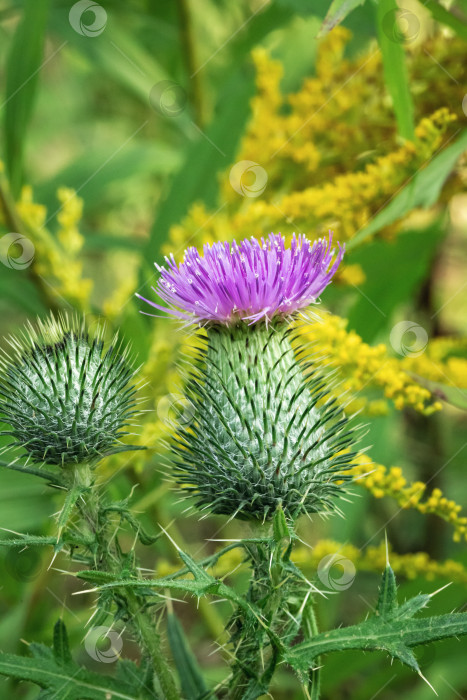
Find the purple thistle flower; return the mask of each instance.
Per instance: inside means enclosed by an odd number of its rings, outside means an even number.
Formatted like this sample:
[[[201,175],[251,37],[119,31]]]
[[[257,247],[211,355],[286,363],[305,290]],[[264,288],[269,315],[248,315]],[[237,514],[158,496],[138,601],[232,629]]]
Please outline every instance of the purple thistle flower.
[[[202,257],[194,246],[187,249],[184,261],[177,266],[173,255],[166,259],[167,267],[156,266],[161,275],[154,290],[168,306],[162,306],[137,294],[140,298],[156,308],[193,323],[211,322],[225,324],[235,323],[240,319],[252,324],[262,319],[270,320],[275,315],[287,316],[314,303],[329,283],[343,258],[344,246],[339,245],[335,260],[331,232],[328,241],[321,239],[312,243],[303,234],[293,235],[290,248],[286,248],[284,238],[279,234],[270,234],[268,239],[244,239],[240,244],[224,242],[204,245]]]

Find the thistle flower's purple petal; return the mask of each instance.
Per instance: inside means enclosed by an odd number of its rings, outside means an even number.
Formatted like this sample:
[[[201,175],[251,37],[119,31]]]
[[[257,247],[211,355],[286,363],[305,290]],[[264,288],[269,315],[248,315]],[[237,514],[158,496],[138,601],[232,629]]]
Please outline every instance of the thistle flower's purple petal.
[[[202,257],[194,246],[186,250],[184,261],[177,266],[173,257],[166,258],[166,267],[156,266],[160,275],[155,291],[168,306],[164,306],[138,296],[155,308],[194,323],[214,322],[227,324],[242,320],[252,323],[278,315],[287,316],[315,302],[332,278],[343,258],[345,248],[339,244],[334,258],[331,232],[328,241],[321,239],[312,244],[303,234],[293,235],[290,248],[286,248],[284,238],[271,233],[267,239],[244,239],[240,244],[224,242],[204,245]]]

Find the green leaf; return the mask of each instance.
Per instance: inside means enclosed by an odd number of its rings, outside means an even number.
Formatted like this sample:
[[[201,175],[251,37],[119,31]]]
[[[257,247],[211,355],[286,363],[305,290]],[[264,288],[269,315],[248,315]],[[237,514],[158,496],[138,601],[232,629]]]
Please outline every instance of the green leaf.
[[[430,601],[432,596],[428,594],[420,594],[410,599],[395,609],[393,615],[393,619],[398,619],[411,618],[418,612],[422,609],[427,606]]]
[[[153,689],[153,670],[149,659],[143,659],[138,666],[132,661],[128,659],[120,659],[117,664],[116,679],[129,687],[133,688],[134,691],[138,690],[140,699],[148,700],[160,700]]]
[[[384,620],[392,618],[398,606],[397,599],[397,589],[395,577],[393,570],[388,564],[383,574],[378,601],[377,604],[375,614]]]
[[[135,684],[126,683],[108,676],[101,676],[84,668],[72,662],[65,665],[45,656],[26,657],[0,652],[0,674],[14,679],[32,682],[47,691],[51,691],[55,698],[65,698],[65,687],[66,689],[66,700],[103,700],[107,697],[113,700],[141,700],[141,694],[134,692]],[[146,696],[156,699],[156,694]]]
[[[444,24],[452,29],[463,39],[467,42],[467,25],[452,13],[446,9],[436,0],[424,0],[423,5],[431,13],[433,18],[437,21]]]
[[[197,138],[187,151],[185,161],[172,183],[168,196],[159,207],[143,257],[147,265],[142,271],[144,283],[147,271],[153,274],[153,262],[161,262],[161,247],[167,237],[170,227],[181,219],[194,201],[202,201],[209,207],[218,207],[217,196],[219,186],[217,173],[231,165],[248,116],[250,112],[250,99],[254,93],[254,85],[253,76],[246,76],[243,72],[234,76],[224,87],[224,91],[219,97],[219,110],[213,123],[205,129],[203,135],[197,134]]]
[[[10,539],[0,539],[0,546],[9,547],[22,547],[42,545],[50,545],[55,546],[57,545],[57,541],[56,537],[38,536],[28,535],[24,535],[20,538]]]
[[[464,130],[459,138],[450,146],[446,147],[427,164],[425,168],[419,170],[381,212],[377,215],[345,245],[349,251],[369,238],[380,230],[401,218],[416,207],[429,207],[436,203],[445,181],[455,166],[458,159],[467,147],[467,130]]]
[[[86,158],[74,160],[55,175],[35,188],[35,197],[52,212],[58,209],[56,193],[59,188],[64,185],[73,189],[84,199],[85,212],[99,210],[103,199],[115,183],[129,181],[135,178],[170,174],[179,167],[181,158],[178,151],[166,143],[155,141],[140,143],[137,136],[119,151],[115,144],[97,147],[86,154]]]
[[[43,49],[49,5],[49,0],[26,0],[23,17],[15,33],[8,58],[6,71],[5,116],[5,129],[4,133],[6,164],[13,194],[18,196],[22,182],[22,167],[24,144],[26,130],[32,114],[38,78],[43,57]]]
[[[53,651],[55,660],[58,664],[65,665],[72,663],[72,659],[69,647],[68,638],[65,626],[62,620],[60,618],[54,626],[53,643]]]
[[[377,19],[378,40],[382,55],[385,82],[392,100],[400,135],[404,138],[413,141],[415,137],[414,114],[414,108],[409,85],[409,81],[403,44],[389,37],[384,25],[385,18],[396,14],[399,9],[396,0],[379,0],[376,11]]]
[[[329,32],[336,26],[344,20],[347,15],[357,7],[363,4],[366,0],[333,0],[324,20],[319,32],[318,37],[322,37]]]
[[[184,696],[189,700],[197,700],[202,697],[209,697],[209,693],[195,657],[189,646],[181,624],[176,616],[173,612],[169,612],[167,618],[167,625],[168,639]]]
[[[57,522],[59,535],[62,531],[67,524],[71,516],[73,510],[78,500],[87,490],[85,487],[79,485],[75,485],[69,489],[66,496],[61,510],[59,514]]]
[[[105,512],[114,512],[118,513],[122,519],[127,521],[137,535],[140,541],[143,545],[148,546],[153,544],[160,539],[162,533],[160,532],[156,535],[149,535],[143,527],[136,517],[131,512],[128,507],[128,499],[119,502],[115,502],[105,507]]]
[[[420,674],[420,668],[412,651],[413,647],[451,637],[467,635],[467,613],[455,613],[418,619],[413,619],[413,615],[427,605],[431,595],[418,595],[398,607],[396,597],[396,582],[392,570],[388,564],[383,576],[376,612],[364,621],[358,624],[321,633],[295,646],[285,654],[285,660],[300,674],[307,672],[319,656],[329,652],[356,649],[364,651],[385,651]]]
[[[420,229],[401,231],[394,240],[376,239],[370,245],[362,246],[351,254],[351,262],[360,264],[366,275],[366,280],[356,288],[355,301],[347,314],[349,328],[354,329],[366,342],[373,343],[379,334],[386,332],[395,310],[413,296],[427,277],[430,268],[445,235],[446,227],[444,219],[437,219],[428,226]],[[387,284],[387,270],[398,269],[398,284]]]
[[[274,539],[276,543],[280,543],[283,539],[290,538],[291,534],[288,527],[283,508],[280,505],[276,510],[274,514],[273,523],[273,527]]]
[[[23,465],[13,462],[6,462],[0,459],[0,466],[11,470],[34,475],[45,479],[50,482],[59,486],[63,485],[63,481],[58,475],[48,471],[42,468],[36,468],[29,466]]]
[[[82,571],[77,573],[76,576],[81,579],[91,583],[95,583],[99,585],[107,583],[113,583],[116,579],[116,575],[109,572],[89,570],[90,571]]]
[[[193,579],[179,579],[180,573],[158,579],[138,579],[118,578],[109,572],[82,571],[75,574],[80,579],[96,583],[96,590],[104,591],[116,588],[131,589],[137,589],[139,595],[154,595],[150,589],[167,589],[184,591],[199,598],[206,595],[215,595],[229,600],[240,608],[248,615],[253,617],[260,622],[271,641],[278,648],[282,648],[282,643],[275,633],[271,630],[263,619],[260,612],[248,601],[244,597],[239,595],[229,586],[209,574],[186,553],[184,552],[172,541],[187,569],[193,575]]]
[[[19,309],[23,310],[32,316],[44,316],[49,310],[45,305],[37,292],[37,288],[31,278],[27,277],[27,272],[24,270],[19,271],[14,269],[9,269],[2,265],[2,274],[0,278],[0,297],[5,310],[11,311],[12,307],[17,311]],[[0,236],[15,230],[11,228],[2,230]],[[0,312],[3,316],[3,308]]]

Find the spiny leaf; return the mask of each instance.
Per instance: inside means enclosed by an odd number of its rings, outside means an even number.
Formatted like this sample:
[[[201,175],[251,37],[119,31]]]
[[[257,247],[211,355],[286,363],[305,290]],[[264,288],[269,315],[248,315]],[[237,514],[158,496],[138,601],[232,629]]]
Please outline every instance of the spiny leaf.
[[[420,668],[412,651],[413,647],[451,637],[467,635],[467,613],[455,613],[413,620],[413,615],[426,605],[430,596],[422,595],[416,596],[402,605],[397,606],[396,596],[396,582],[389,564],[383,575],[379,598],[375,614],[359,624],[318,634],[310,639],[295,646],[285,654],[285,660],[301,675],[309,670],[319,655],[334,651],[356,649],[364,651],[386,651],[394,658],[398,659],[421,675]]]
[[[67,493],[64,503],[58,517],[57,521],[59,536],[67,524],[71,516],[73,510],[79,498],[86,492],[86,488],[75,484]]]
[[[396,611],[398,605],[397,600],[397,589],[395,577],[393,570],[388,564],[383,574],[382,580],[380,588],[380,592],[376,608],[376,615],[380,616],[383,619],[390,619]]]
[[[123,683],[120,679],[118,680],[92,672],[72,662],[65,666],[54,659],[42,657],[27,657],[0,652],[0,674],[12,678],[32,682],[47,691],[50,691],[55,698],[64,697],[64,688],[66,688],[66,700],[102,700],[107,697],[117,700],[141,700],[141,695],[134,692],[134,685]],[[156,694],[151,695],[156,700]]]
[[[273,522],[273,527],[274,539],[276,543],[280,543],[283,539],[290,538],[291,535],[288,527],[284,512],[280,505],[276,510],[274,515]]]
[[[56,547],[59,543],[55,537],[26,535],[26,534],[19,538],[9,539],[0,539],[0,546],[7,547],[12,547],[16,548],[21,547],[41,545],[51,545]]]
[[[232,588],[209,574],[186,553],[177,548],[179,555],[194,578],[190,579],[176,578],[177,574],[157,579],[132,579],[125,578],[119,579],[109,572],[82,571],[77,573],[77,577],[83,580],[96,583],[96,590],[103,591],[119,588],[128,589],[137,589],[139,595],[155,595],[150,589],[177,590],[189,593],[199,598],[206,595],[215,595],[228,600],[240,608],[248,615],[256,619],[262,626],[273,644],[278,648],[282,649],[283,645],[275,633],[268,627],[259,610],[242,596],[238,595]]]
[[[25,473],[32,474],[41,478],[45,479],[51,483],[60,486],[64,484],[63,479],[58,475],[41,468],[35,468],[33,467],[15,463],[16,462],[6,462],[0,459],[0,466],[8,469]]]
[[[419,645],[451,637],[467,635],[467,613],[454,613],[444,615],[414,620],[394,620],[386,623],[376,622],[373,617],[357,625],[341,628],[317,635],[314,639],[297,645],[287,655],[288,662],[295,667],[305,670],[309,668],[315,658],[321,654],[350,649],[360,649],[365,651],[386,650],[409,648]]]

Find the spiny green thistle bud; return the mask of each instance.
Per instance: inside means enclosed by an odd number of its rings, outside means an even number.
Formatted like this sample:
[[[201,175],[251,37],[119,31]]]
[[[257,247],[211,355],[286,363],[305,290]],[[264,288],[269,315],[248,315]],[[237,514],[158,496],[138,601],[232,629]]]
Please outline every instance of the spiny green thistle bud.
[[[355,439],[345,428],[347,422],[334,399],[318,406],[318,402],[327,393],[325,381],[310,367],[298,363],[289,338],[290,332],[286,324],[278,322],[269,325],[214,327],[209,330],[207,353],[201,360],[198,375],[187,384],[187,396],[191,403],[194,420],[190,426],[179,426],[174,448],[178,456],[176,467],[179,482],[194,494],[199,505],[206,506],[214,512],[261,520],[272,516],[277,506],[281,504],[287,515],[294,517],[303,512],[315,512],[331,508],[341,488],[335,482],[345,480],[342,473],[348,467],[353,455],[345,451]]]
[[[122,429],[134,413],[134,387],[128,384],[134,372],[128,364],[128,352],[116,338],[105,352],[101,328],[91,339],[80,318],[52,317],[38,324],[36,329],[31,325],[18,337],[9,339],[11,353],[3,352],[0,358],[0,418],[11,427],[1,434],[13,437],[13,446],[24,449],[33,462],[65,465],[70,463],[91,462],[101,457],[126,434]]]
[[[268,241],[245,240],[240,244],[219,243],[204,248],[204,258],[193,248],[188,250],[184,262],[177,267],[173,259],[162,270],[157,292],[169,304],[171,313],[204,325],[207,331],[207,348],[201,352],[198,366],[187,385],[187,397],[192,405],[192,423],[178,427],[174,448],[177,458],[175,467],[179,483],[195,497],[199,506],[217,513],[259,520],[269,519],[280,504],[288,517],[332,508],[336,497],[349,477],[345,475],[354,455],[348,450],[355,438],[337,401],[325,398],[330,389],[313,362],[299,361],[291,342],[290,322],[298,310],[312,303],[328,284],[342,257],[342,249],[334,261],[330,242],[319,241],[311,245],[304,236],[294,237],[290,248],[286,248],[282,237],[271,234]]]

